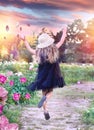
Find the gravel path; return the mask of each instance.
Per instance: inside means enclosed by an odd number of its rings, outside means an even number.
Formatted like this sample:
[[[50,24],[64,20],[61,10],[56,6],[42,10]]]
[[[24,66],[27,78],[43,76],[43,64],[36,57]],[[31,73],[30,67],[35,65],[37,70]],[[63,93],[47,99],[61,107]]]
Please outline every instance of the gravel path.
[[[21,121],[22,125],[20,129],[21,130],[94,130],[94,126],[90,126],[90,127],[83,123],[81,119],[82,111],[87,109],[91,102],[91,98],[89,97],[94,91],[94,83],[92,82],[83,83],[69,86],[67,86],[63,87],[65,88],[55,89],[54,88],[53,97],[49,100],[48,105],[49,112],[51,117],[50,120],[46,120],[44,119],[43,110],[42,108],[37,108],[37,106],[33,107],[24,107],[22,108],[22,112]],[[39,91],[39,95],[41,95],[40,93]]]

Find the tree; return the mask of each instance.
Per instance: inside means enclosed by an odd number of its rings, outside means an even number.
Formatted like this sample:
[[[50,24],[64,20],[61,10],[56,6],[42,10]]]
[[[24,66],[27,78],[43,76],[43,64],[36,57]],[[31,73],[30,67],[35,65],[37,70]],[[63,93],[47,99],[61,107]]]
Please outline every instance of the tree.
[[[65,56],[67,60],[67,61],[72,62],[72,61],[75,62],[77,61],[78,54],[76,53],[75,53],[77,49],[81,44],[86,37],[85,30],[84,29],[84,25],[81,19],[77,19],[72,22],[74,23],[69,24],[68,27],[67,35],[66,40],[66,44],[65,42],[66,46],[65,52]]]

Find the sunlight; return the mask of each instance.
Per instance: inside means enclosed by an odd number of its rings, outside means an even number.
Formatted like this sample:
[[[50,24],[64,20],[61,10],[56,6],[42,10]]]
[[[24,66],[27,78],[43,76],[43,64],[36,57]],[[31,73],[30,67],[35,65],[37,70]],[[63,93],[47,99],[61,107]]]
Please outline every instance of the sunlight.
[[[93,28],[89,30],[87,30],[87,32],[89,35],[94,37],[94,29]]]
[[[5,36],[7,36],[8,32],[6,30],[4,25],[0,25],[0,35]]]
[[[1,15],[0,26],[0,34],[2,37],[6,37],[10,34],[14,33],[14,29],[15,23],[12,17],[10,18],[11,17],[6,17],[6,18],[2,16]]]
[[[8,51],[6,47],[2,46],[1,53],[1,57],[6,56],[4,55],[8,55]]]

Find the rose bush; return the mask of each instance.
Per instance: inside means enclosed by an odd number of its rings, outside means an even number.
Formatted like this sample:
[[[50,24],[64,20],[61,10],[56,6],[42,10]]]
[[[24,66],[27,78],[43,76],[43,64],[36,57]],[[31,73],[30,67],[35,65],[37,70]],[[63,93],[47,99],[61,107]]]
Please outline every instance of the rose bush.
[[[29,92],[26,88],[27,85],[28,87],[29,81],[25,76],[17,74],[13,74],[8,76],[7,77],[3,75],[0,77],[3,84],[2,84],[5,89],[6,87],[6,91],[7,90],[9,94],[8,93],[8,98],[7,103],[12,104],[26,104],[32,102],[31,100],[32,100],[35,93]],[[5,78],[2,78],[3,77]]]
[[[5,88],[1,86],[0,89],[0,104],[5,105],[7,98],[8,92]]]
[[[26,64],[24,65],[23,63],[21,67],[21,63],[13,64],[15,63],[11,63],[9,64],[7,63],[1,66],[4,70],[3,73],[0,74],[0,83],[8,92],[8,98],[7,103],[10,104],[29,104],[34,103],[34,105],[36,101],[32,99],[35,97],[36,93],[37,92],[31,92],[26,89],[26,88],[30,83],[31,82],[34,80],[36,73],[37,66],[35,65],[33,65],[33,63]],[[8,66],[14,66],[17,68],[13,70],[21,70],[17,72],[14,71],[8,70],[7,69],[7,68],[10,69],[8,68],[12,68]]]
[[[9,122],[8,118],[4,115],[3,115],[1,116],[0,117],[0,130],[18,130],[19,128],[18,124],[14,123],[9,123]]]
[[[2,115],[4,106],[1,104],[0,105],[0,115]]]
[[[4,115],[3,110],[4,112],[4,107],[5,107],[8,95],[8,91],[3,87],[1,85],[0,90],[0,130],[18,130],[18,124],[14,123],[9,123],[9,122],[8,118]],[[6,83],[7,76],[6,78],[4,75],[0,75],[0,82],[2,85]]]

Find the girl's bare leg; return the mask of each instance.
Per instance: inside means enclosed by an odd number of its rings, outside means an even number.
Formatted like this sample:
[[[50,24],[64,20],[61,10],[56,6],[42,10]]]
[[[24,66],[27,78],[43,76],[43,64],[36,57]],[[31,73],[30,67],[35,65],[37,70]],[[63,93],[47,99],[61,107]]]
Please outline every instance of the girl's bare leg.
[[[47,107],[47,101],[52,95],[52,90],[50,91],[43,91],[43,96],[46,96],[46,99],[43,104],[44,114],[46,120],[49,120],[50,118],[50,117]]]
[[[44,92],[43,90],[43,96],[46,96],[46,100],[43,104],[43,108],[45,112],[49,111],[47,109],[47,101],[51,98],[52,94],[52,91],[47,92],[47,91]]]

